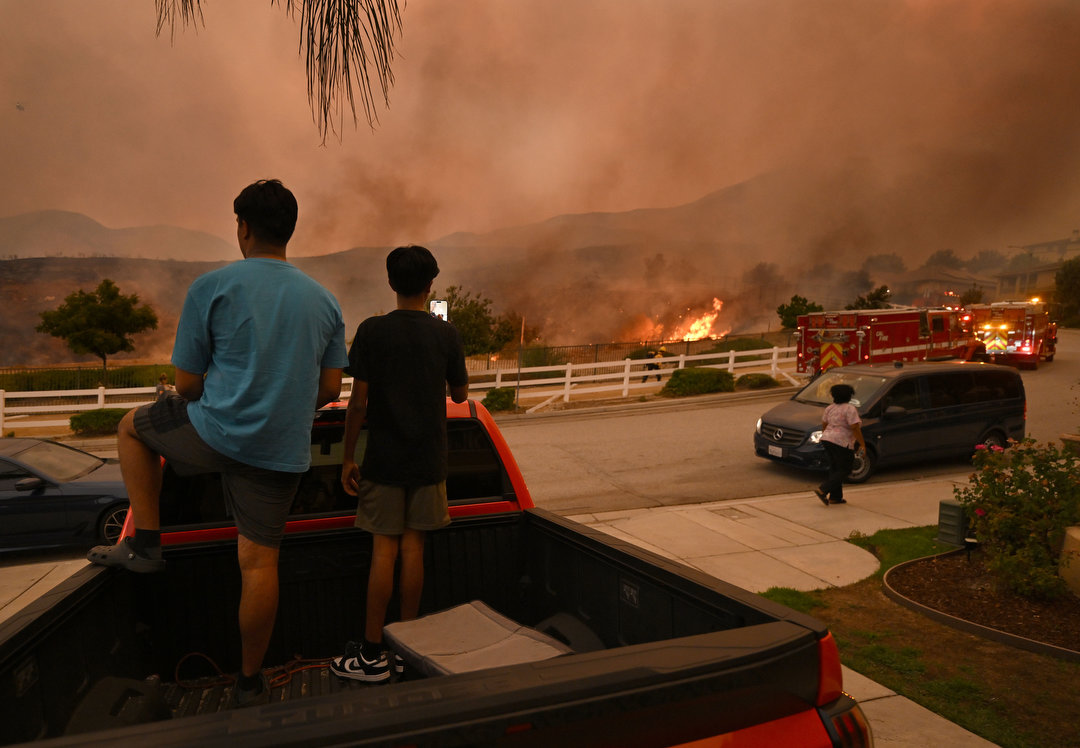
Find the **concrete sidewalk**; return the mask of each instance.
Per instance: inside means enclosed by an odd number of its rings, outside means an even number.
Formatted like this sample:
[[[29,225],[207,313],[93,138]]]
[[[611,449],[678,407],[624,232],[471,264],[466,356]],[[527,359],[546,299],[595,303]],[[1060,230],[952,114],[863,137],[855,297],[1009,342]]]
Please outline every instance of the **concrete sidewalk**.
[[[759,498],[727,500],[709,503],[575,515],[569,518],[595,528],[663,556],[691,565],[713,576],[757,593],[776,586],[805,590],[852,584],[874,574],[878,568],[877,558],[845,540],[854,533],[871,534],[879,530],[937,525],[940,500],[952,498],[957,479],[951,477],[844,487],[844,496],[848,503],[826,507],[810,491]]]
[[[954,479],[945,478],[844,487],[847,504],[824,507],[811,492],[701,504],[578,515],[573,519],[757,593],[776,586],[807,590],[851,584],[872,575],[879,567],[875,556],[845,541],[855,531],[869,535],[881,529],[937,525],[939,501],[953,497],[953,486],[966,475]],[[844,668],[845,690],[860,702],[871,724],[877,745],[893,748],[921,748],[932,745],[979,748],[993,745],[850,669]],[[80,559],[0,565],[0,622],[88,563]]]
[[[880,565],[872,554],[845,541],[854,531],[869,535],[879,530],[937,525],[940,500],[953,498],[953,487],[968,479],[964,476],[844,487],[845,504],[826,507],[810,492],[700,504],[577,515],[570,518],[754,592],[761,592],[771,587],[788,587],[805,591],[855,583],[875,573]],[[994,745],[845,666],[844,689],[860,703],[870,723],[877,745],[893,748],[923,748],[934,745],[977,748]]]

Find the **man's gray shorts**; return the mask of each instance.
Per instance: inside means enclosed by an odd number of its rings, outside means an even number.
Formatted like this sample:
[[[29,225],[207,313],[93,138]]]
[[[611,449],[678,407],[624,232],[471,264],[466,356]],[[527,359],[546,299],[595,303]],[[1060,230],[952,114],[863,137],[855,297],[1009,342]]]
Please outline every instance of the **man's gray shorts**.
[[[203,441],[188,418],[187,401],[175,394],[170,394],[152,403],[137,408],[132,421],[139,438],[146,446],[164,457],[179,475],[191,475],[212,472],[220,472],[227,509],[234,518],[240,535],[258,544],[275,548],[279,546],[285,523],[302,474],[269,470],[245,464],[219,453]]]

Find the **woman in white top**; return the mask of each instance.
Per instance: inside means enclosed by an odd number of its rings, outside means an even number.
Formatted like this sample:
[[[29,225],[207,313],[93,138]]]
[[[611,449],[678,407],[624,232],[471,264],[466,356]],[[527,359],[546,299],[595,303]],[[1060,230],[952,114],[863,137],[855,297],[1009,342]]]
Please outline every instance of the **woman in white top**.
[[[838,384],[829,389],[834,403],[826,407],[823,415],[821,443],[825,449],[829,460],[829,466],[827,478],[814,492],[824,505],[846,503],[843,497],[843,480],[851,471],[856,454],[856,443],[860,452],[865,452],[865,444],[861,429],[861,421],[857,409],[850,402],[855,390],[850,385]]]

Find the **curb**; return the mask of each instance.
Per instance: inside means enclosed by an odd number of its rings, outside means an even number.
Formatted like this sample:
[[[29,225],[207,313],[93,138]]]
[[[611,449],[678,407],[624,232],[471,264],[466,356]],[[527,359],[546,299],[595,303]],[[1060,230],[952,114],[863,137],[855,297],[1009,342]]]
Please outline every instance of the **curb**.
[[[898,564],[890,568],[883,576],[883,591],[886,596],[899,604],[938,622],[964,632],[1038,654],[1046,655],[1067,661],[1080,663],[1080,652],[1034,640],[989,627],[956,617],[912,600],[893,589],[888,580],[890,573],[895,569],[904,567],[924,560],[963,553],[965,549],[957,549],[919,559],[915,559]]]

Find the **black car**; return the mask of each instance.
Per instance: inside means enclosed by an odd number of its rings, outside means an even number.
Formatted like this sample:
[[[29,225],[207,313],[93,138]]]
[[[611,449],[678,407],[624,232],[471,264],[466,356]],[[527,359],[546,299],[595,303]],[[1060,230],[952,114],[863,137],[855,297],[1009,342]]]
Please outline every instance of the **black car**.
[[[30,438],[0,438],[0,550],[13,550],[39,547],[114,543],[119,536],[129,505],[126,490],[122,481],[118,461],[102,459],[86,452],[52,441]]]
[[[820,443],[823,410],[831,402],[830,387],[842,383],[852,386],[855,392],[851,401],[860,414],[867,454],[858,458],[848,478],[849,482],[864,482],[877,467],[953,457],[970,457],[979,443],[1005,447],[1009,440],[1024,439],[1027,412],[1022,378],[1014,368],[973,362],[929,362],[887,365],[852,365],[830,369],[804,387],[790,400],[772,408],[759,419],[754,436],[755,453],[761,457],[816,470],[827,470],[827,457]]]

